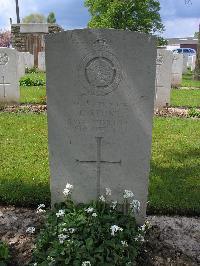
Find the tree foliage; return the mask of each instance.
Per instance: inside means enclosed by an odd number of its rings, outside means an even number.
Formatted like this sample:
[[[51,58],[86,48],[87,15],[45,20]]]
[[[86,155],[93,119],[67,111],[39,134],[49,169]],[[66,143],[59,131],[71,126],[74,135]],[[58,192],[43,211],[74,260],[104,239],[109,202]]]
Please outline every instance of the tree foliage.
[[[11,41],[11,33],[10,31],[6,31],[0,30],[0,47],[10,47]]]
[[[148,33],[162,32],[164,29],[159,12],[160,10],[160,4],[158,0],[85,0],[85,6],[88,7],[89,11],[91,15],[91,19],[88,25],[91,28],[102,28],[127,29],[133,31],[137,31],[141,32]]]
[[[33,13],[23,18],[23,23],[46,23],[47,21],[46,17],[42,14],[37,13]]]
[[[54,12],[50,12],[47,18],[47,22],[50,23],[56,23],[56,19],[55,14]]]

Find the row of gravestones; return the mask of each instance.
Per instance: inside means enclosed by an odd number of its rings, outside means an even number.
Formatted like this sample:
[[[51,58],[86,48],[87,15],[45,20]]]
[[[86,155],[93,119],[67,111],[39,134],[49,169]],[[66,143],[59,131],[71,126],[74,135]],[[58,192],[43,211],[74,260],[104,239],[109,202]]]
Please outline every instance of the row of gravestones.
[[[0,48],[0,101],[7,103],[17,103],[19,100],[19,93],[18,78],[22,77],[25,73],[25,67],[29,68],[33,67],[34,61],[33,55],[26,53],[20,52],[19,54],[16,50],[7,48]],[[155,106],[157,108],[165,106],[170,103],[170,97],[171,85],[176,86],[180,85],[182,78],[182,74],[183,56],[179,54],[173,55],[170,51],[159,49],[157,51],[156,83]],[[45,57],[45,52],[39,52],[38,57],[38,66],[40,70],[44,71],[46,70]]]
[[[138,223],[144,223],[146,211],[151,150],[152,132],[152,121],[154,109],[155,83],[163,85],[166,81],[160,82],[161,76],[156,78],[156,60],[157,54],[155,38],[144,34],[128,31],[103,29],[99,30],[86,29],[80,30],[68,31],[56,34],[48,35],[46,41],[47,92],[48,104],[48,130],[51,178],[51,194],[52,204],[63,200],[63,189],[67,183],[74,185],[73,198],[76,202],[87,202],[99,197],[109,187],[112,191],[111,200],[116,200],[121,203],[123,199],[122,195],[124,190],[131,190],[140,203],[140,212],[136,214]],[[0,88],[6,88],[17,86],[16,75],[11,75],[16,72],[16,54],[13,50],[13,55],[1,52],[0,61],[1,75],[3,79],[0,84]],[[171,80],[171,67],[165,67],[165,57],[171,65],[173,58],[172,54],[168,57],[165,51],[159,51],[157,61],[159,65],[158,72],[163,70],[163,78],[169,75]],[[174,67],[173,72],[175,80],[178,75],[179,71]],[[178,67],[178,60],[173,59]],[[6,97],[6,90],[2,89]]]
[[[194,71],[195,67],[196,59],[196,55],[191,55],[193,56],[185,54],[183,56],[183,66],[182,73],[185,74],[188,72],[188,68],[192,71]]]
[[[25,69],[28,68],[32,68],[34,65],[34,59],[33,55],[27,52],[18,52],[14,49],[10,48],[0,48],[0,103],[18,103],[19,101],[20,94],[19,87],[19,79],[25,75]]]

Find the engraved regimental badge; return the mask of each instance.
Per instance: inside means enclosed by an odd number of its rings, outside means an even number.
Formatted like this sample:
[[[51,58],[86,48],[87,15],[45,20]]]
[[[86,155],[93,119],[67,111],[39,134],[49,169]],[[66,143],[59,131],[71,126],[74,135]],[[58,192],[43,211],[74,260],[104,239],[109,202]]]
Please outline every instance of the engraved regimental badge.
[[[105,40],[98,40],[93,43],[94,52],[87,55],[82,61],[79,67],[79,78],[81,83],[82,83],[87,94],[91,95],[102,96],[109,94],[117,88],[120,82],[121,78],[121,69],[119,63],[117,59],[113,54],[109,52],[107,44]]]
[[[8,63],[9,59],[8,55],[7,54],[3,52],[4,53],[0,52],[0,65],[6,65]]]

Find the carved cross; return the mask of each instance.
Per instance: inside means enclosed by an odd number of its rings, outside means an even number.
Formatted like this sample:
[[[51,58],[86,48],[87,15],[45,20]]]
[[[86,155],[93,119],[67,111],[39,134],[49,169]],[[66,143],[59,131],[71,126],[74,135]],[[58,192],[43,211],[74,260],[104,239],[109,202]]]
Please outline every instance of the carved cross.
[[[101,174],[101,165],[104,164],[121,164],[121,160],[119,161],[108,161],[102,160],[101,155],[101,149],[102,141],[103,137],[96,137],[97,149],[97,153],[96,157],[97,159],[93,161],[87,161],[75,160],[79,163],[83,164],[87,163],[91,163],[96,164],[97,180],[97,197],[101,196],[100,195],[100,190]]]
[[[0,81],[0,86],[3,86],[3,96],[5,99],[6,95],[6,86],[11,84],[9,83],[5,83],[5,78],[6,77],[2,76],[2,84]]]

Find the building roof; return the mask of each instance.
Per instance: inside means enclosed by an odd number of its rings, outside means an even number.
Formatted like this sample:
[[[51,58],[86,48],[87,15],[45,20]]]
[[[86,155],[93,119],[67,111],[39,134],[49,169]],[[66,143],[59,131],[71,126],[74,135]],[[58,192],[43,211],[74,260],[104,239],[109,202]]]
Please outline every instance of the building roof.
[[[173,45],[188,44],[197,44],[198,42],[198,38],[192,37],[184,37],[182,38],[171,38],[167,39],[168,43],[168,45]]]

